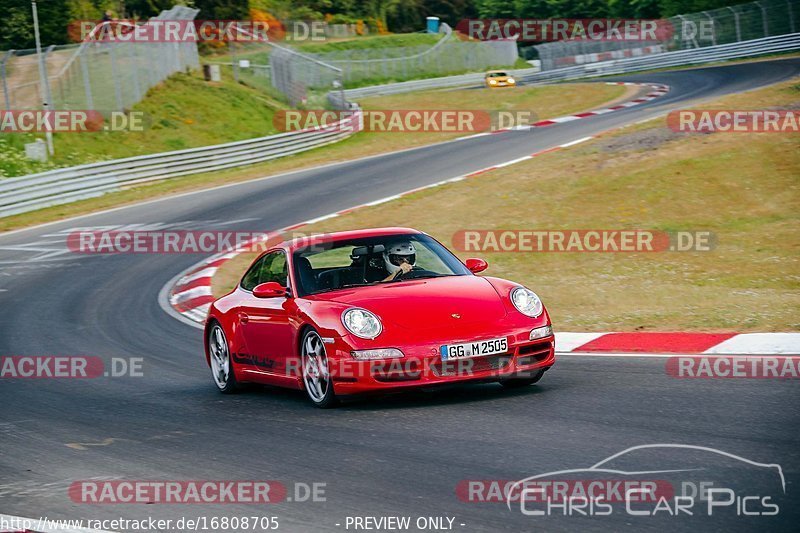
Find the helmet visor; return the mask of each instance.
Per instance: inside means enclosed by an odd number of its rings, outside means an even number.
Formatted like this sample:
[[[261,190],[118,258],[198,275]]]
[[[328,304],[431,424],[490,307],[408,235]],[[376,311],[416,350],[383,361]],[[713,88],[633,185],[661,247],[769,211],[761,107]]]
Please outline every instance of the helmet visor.
[[[392,264],[396,266],[399,266],[404,263],[407,263],[413,266],[415,263],[415,259],[416,255],[414,254],[405,255],[397,254],[389,254],[389,259]]]

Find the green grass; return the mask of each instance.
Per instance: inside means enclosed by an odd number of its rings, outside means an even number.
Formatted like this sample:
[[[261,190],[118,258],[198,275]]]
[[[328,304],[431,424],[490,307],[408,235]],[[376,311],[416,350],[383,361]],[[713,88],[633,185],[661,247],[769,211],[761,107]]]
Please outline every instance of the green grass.
[[[286,106],[258,90],[234,82],[230,75],[223,76],[223,82],[211,84],[204,81],[198,73],[174,75],[148,92],[147,97],[132,109],[145,113],[145,132],[107,132],[61,133],[54,135],[55,157],[46,164],[25,161],[23,153],[23,143],[32,142],[36,137],[43,138],[43,134],[5,134],[0,137],[0,176],[11,176],[84,163],[208,145],[240,140],[278,133],[271,120],[275,111]]]
[[[119,192],[0,219],[0,232],[147,200],[152,198],[252,179],[275,174],[430,144],[461,135],[457,133],[422,133],[415,135],[376,133],[361,133],[337,143],[264,163],[216,172],[185,176],[145,185],[128,188]],[[487,89],[479,90],[436,91],[417,93],[419,106],[430,105],[433,110],[451,107],[454,102],[463,101],[472,105],[481,104],[475,109],[508,109],[496,99],[508,99],[511,104],[527,106],[526,99],[535,98],[536,102],[530,107],[541,119],[586,110],[595,105],[605,105],[619,98],[626,91],[623,87],[592,83],[588,84],[567,84],[496,91]],[[403,94],[379,99],[369,99],[368,106],[376,109],[397,107],[404,108]],[[452,104],[446,107],[443,103],[443,99]]]
[[[381,226],[411,226],[427,232],[448,245],[459,230],[634,229],[712,231],[718,240],[714,250],[701,252],[610,253],[457,252],[460,257],[484,256],[490,265],[487,275],[511,279],[535,288],[547,305],[556,328],[561,331],[800,331],[800,240],[797,233],[800,226],[800,139],[794,133],[719,133],[708,135],[674,134],[667,129],[664,117],[561,151],[546,154],[513,166],[481,174],[475,178],[416,193],[302,228],[304,234]],[[800,101],[797,80],[703,104],[703,109],[745,109],[796,108]],[[214,294],[222,294],[234,283],[251,257],[245,253],[220,268],[213,281]]]
[[[416,33],[409,34],[396,34],[358,37],[345,40],[318,42],[309,41],[294,46],[298,51],[312,53],[325,53],[349,50],[356,50],[416,46],[433,46],[442,36],[438,34]]]
[[[432,46],[441,39],[441,35],[421,33],[395,34],[375,36],[366,36],[343,39],[322,41],[311,41],[294,43],[290,42],[280,42],[276,44],[297,50],[303,53],[316,54],[322,54],[352,50],[360,50],[417,46]],[[271,50],[267,45],[257,44],[240,44],[235,51],[235,59],[248,59],[255,64],[269,64],[269,57]],[[231,62],[232,58],[228,48],[209,51],[204,54],[204,58],[213,63]]]

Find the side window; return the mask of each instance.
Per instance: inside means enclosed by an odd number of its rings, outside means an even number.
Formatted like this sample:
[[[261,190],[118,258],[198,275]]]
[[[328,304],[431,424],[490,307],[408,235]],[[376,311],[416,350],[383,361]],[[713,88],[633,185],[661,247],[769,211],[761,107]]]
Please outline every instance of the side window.
[[[242,279],[240,285],[244,290],[252,291],[255,286],[259,284],[258,281],[261,269],[265,261],[270,256],[265,255],[252,265]]]
[[[259,284],[271,281],[277,282],[283,286],[288,286],[288,273],[286,257],[283,251],[268,253],[251,266],[242,279],[240,286],[246,290],[251,291]]]
[[[288,276],[288,272],[286,256],[283,252],[276,252],[276,253],[268,255],[261,272],[259,283],[272,282],[276,282],[285,288],[288,285],[287,280]]]

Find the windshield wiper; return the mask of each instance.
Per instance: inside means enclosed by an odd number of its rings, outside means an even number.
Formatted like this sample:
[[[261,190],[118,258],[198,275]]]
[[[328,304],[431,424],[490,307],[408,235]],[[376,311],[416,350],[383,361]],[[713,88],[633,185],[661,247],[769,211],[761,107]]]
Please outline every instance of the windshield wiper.
[[[430,272],[432,273],[411,277],[397,277],[391,280],[391,282],[404,281],[410,281],[420,279],[424,279],[440,277],[446,277],[455,275],[453,274],[444,274],[436,273]]]

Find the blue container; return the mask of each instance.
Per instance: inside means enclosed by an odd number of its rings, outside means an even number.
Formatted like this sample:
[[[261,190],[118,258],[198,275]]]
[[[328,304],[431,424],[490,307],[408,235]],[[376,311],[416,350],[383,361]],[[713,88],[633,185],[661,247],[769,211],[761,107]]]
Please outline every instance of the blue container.
[[[435,34],[439,32],[439,27],[440,21],[439,17],[426,17],[427,25],[427,32]]]

